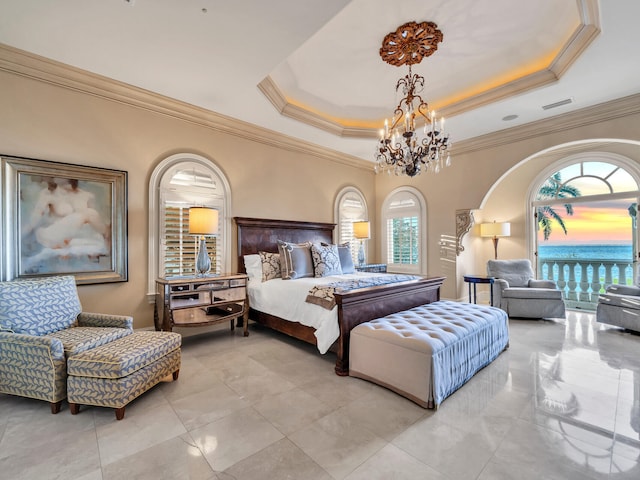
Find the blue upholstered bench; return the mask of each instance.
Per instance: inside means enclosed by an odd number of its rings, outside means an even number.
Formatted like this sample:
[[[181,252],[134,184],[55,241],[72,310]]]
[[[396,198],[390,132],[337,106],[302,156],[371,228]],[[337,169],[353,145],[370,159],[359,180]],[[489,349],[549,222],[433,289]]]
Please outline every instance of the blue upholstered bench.
[[[509,338],[507,313],[496,307],[448,301],[439,301],[360,324],[351,331],[349,375],[365,379],[386,387],[426,408],[437,408],[440,403],[464,384],[479,370],[490,363],[508,346]]]
[[[78,414],[80,404],[114,408],[117,420],[121,420],[124,416],[126,405],[158,383],[165,377],[172,374],[175,381],[178,377],[181,361],[181,335],[173,332],[135,331],[129,335],[96,348],[84,351],[69,358],[67,364],[67,397],[72,415]]]

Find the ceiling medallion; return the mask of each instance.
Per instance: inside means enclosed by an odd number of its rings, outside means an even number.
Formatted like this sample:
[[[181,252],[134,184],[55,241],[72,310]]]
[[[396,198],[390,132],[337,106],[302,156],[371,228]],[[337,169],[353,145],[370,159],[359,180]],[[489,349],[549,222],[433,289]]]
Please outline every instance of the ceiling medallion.
[[[412,73],[411,66],[418,63],[435,52],[443,39],[443,35],[434,22],[408,22],[385,36],[379,54],[384,61],[395,66],[409,65],[409,73],[397,81],[396,92],[402,87],[403,97],[395,109],[391,121],[385,120],[384,128],[380,133],[380,140],[376,149],[376,172],[385,171],[399,175],[404,174],[412,177],[421,173],[423,169],[438,173],[443,166],[450,166],[449,147],[449,135],[444,133],[444,117],[437,121],[434,111],[429,112],[428,103],[421,98],[420,94],[424,88],[424,77]],[[422,138],[416,129],[417,125],[422,126]]]

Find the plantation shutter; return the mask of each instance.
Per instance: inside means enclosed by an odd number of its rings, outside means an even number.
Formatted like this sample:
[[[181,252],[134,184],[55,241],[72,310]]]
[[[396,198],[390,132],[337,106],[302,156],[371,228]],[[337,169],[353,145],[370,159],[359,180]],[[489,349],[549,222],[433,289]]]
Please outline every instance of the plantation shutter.
[[[360,246],[360,241],[354,238],[353,229],[353,222],[365,220],[367,219],[366,205],[362,196],[357,191],[348,191],[342,196],[338,207],[339,211],[338,225],[339,229],[339,236],[338,243],[342,243],[349,242],[352,259],[357,262],[358,253]]]
[[[200,237],[189,233],[189,208],[193,206],[209,207],[218,210],[218,235],[205,237],[207,252],[211,260],[210,274],[221,274],[223,263],[221,241],[224,236],[224,197],[219,186],[220,181],[215,174],[201,165],[190,162],[186,162],[176,166],[161,183],[160,193],[159,232],[160,237],[159,262],[158,272],[165,278],[179,276],[196,276],[196,259],[199,249]]]
[[[382,213],[384,225],[386,229],[383,248],[385,249],[386,261],[389,271],[408,273],[420,273],[422,266],[421,250],[422,240],[422,210],[419,199],[410,191],[400,191],[393,195],[389,200]]]

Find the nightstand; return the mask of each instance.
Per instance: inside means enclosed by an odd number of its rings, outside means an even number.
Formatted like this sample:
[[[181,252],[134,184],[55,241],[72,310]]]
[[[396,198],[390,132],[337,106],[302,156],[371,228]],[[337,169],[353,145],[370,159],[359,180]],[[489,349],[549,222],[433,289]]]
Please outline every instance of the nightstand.
[[[235,326],[235,319],[242,317],[243,321],[244,336],[248,336],[248,304],[246,287],[248,279],[247,274],[222,274],[222,275],[161,278],[156,280],[156,298],[154,312],[154,321],[156,330],[171,331],[173,327],[185,327],[206,326],[228,321],[232,331]]]
[[[362,265],[355,265],[355,270],[360,272],[379,273],[387,273],[387,264],[364,264]]]

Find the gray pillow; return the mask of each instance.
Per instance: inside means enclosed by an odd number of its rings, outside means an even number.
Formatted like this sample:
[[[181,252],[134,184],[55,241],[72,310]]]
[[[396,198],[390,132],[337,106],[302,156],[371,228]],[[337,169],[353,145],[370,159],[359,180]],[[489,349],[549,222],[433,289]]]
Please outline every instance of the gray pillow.
[[[291,243],[277,240],[280,257],[281,269],[281,275],[283,279],[293,279],[307,277],[314,277],[314,272],[311,254],[311,242],[306,242],[299,244]]]
[[[342,274],[340,259],[337,245],[330,245],[312,244],[311,251],[315,277],[322,277]]]

